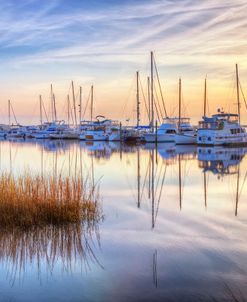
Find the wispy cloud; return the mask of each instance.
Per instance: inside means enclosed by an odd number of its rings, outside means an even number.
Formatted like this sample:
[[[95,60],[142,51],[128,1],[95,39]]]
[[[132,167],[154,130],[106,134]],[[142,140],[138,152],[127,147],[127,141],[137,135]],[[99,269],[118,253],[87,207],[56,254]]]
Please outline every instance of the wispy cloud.
[[[53,79],[70,78],[80,73],[91,79],[99,74],[102,81],[112,83],[116,81],[115,74],[120,73],[123,77],[131,73],[134,68],[143,69],[148,68],[148,54],[151,49],[156,51],[160,69],[173,80],[183,73],[191,78],[213,72],[219,76],[230,73],[234,63],[238,60],[243,66],[247,67],[245,56],[247,49],[247,20],[245,15],[247,4],[245,0],[213,0],[199,1],[195,0],[105,1],[95,0],[91,2],[58,0],[50,1],[24,0],[17,3],[13,0],[7,1],[0,0],[0,61],[4,72],[1,78],[11,71],[14,78],[17,73],[20,78],[20,70],[25,73],[29,70],[29,74],[42,73],[50,74]],[[36,88],[37,84],[33,78],[33,84]]]

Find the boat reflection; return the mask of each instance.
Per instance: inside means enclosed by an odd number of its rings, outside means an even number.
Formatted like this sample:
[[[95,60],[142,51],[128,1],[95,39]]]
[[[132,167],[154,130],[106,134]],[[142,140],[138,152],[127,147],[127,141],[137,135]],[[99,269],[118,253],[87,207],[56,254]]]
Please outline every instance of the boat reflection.
[[[208,179],[207,175],[209,172],[217,175],[218,179],[227,176],[236,175],[235,210],[235,216],[239,215],[238,214],[238,209],[241,193],[247,177],[247,171],[241,185],[240,182],[240,165],[247,152],[247,148],[232,148],[214,147],[208,148],[202,147],[204,148],[198,148],[198,162],[199,168],[203,169],[204,181],[203,185],[204,187],[204,199],[205,207],[207,207],[207,203],[208,195],[207,191],[209,179]]]
[[[215,147],[207,148],[203,147],[197,149],[198,156],[199,166],[205,172],[209,171],[220,176],[233,174],[237,174],[239,165],[247,152],[247,148],[233,148]]]

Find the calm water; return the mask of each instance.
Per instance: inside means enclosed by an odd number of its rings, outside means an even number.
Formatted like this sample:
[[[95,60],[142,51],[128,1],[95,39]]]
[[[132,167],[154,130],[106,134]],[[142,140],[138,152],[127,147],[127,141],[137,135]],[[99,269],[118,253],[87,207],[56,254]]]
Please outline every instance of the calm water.
[[[155,150],[153,145],[139,146],[121,146],[116,143],[94,143],[47,141],[1,141],[0,146],[0,171],[11,171],[17,175],[29,171],[40,174],[84,175],[98,186],[104,219],[95,229],[84,231],[71,228],[38,230],[27,234],[0,233],[0,301],[7,301],[213,301],[212,297],[221,300],[230,301],[230,291],[247,298],[247,247],[246,243],[247,223],[247,189],[245,182],[247,167],[247,157],[244,149],[235,149],[183,147],[162,144]],[[78,246],[79,236],[82,240]]]

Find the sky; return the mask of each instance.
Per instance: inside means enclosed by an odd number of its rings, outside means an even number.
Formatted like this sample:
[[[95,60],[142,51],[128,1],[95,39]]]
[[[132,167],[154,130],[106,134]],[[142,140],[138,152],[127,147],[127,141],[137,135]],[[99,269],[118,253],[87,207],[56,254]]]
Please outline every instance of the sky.
[[[169,116],[176,115],[178,110],[178,79],[182,78],[183,114],[191,116],[194,124],[202,117],[204,78],[207,77],[208,89],[208,113],[213,113],[219,108],[229,111],[236,112],[235,64],[238,63],[242,91],[247,94],[245,82],[247,78],[247,20],[245,15],[247,4],[246,0],[197,0],[156,0],[152,1],[128,0],[117,1],[109,0],[94,0],[90,1],[78,0],[43,0],[12,0],[6,1],[0,0],[0,115],[2,122],[7,122],[7,101],[10,99],[19,123],[39,123],[39,94],[43,97],[47,112],[50,112],[50,84],[53,84],[57,106],[58,118],[65,119],[67,110],[66,100],[67,94],[71,94],[71,81],[74,81],[76,94],[78,103],[78,88],[82,86],[83,98],[82,112],[86,111],[84,118],[89,118],[89,109],[85,110],[91,84],[94,84],[94,116],[101,114],[110,118],[124,120],[130,117],[134,122],[136,113],[135,108],[135,72],[139,71],[143,93],[141,93],[141,122],[146,123],[147,116],[144,103],[147,98],[147,78],[150,74],[150,51],[154,51],[165,103]],[[247,124],[247,111],[242,100],[242,118]]]

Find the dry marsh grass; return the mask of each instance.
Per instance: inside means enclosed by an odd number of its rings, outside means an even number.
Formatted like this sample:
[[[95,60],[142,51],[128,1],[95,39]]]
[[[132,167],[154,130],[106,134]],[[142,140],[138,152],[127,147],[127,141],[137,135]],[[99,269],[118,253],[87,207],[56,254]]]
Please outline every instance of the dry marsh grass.
[[[31,175],[29,172],[23,175],[14,177],[12,174],[4,173],[0,175],[0,228],[11,227],[17,227],[23,229],[27,229],[34,226],[59,225],[85,222],[89,223],[100,218],[100,213],[97,198],[97,194],[94,187],[90,186],[88,182],[78,177],[77,178],[45,176],[45,177]]]

